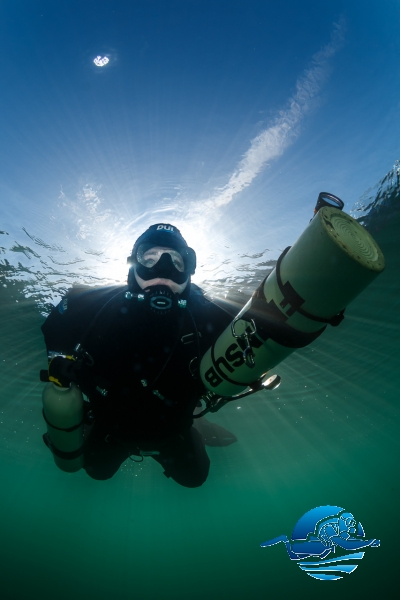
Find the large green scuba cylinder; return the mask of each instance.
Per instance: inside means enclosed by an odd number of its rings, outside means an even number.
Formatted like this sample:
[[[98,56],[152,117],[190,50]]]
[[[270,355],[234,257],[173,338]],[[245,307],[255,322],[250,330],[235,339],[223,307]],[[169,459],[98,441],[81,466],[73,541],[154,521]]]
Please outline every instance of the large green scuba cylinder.
[[[230,326],[221,335],[203,357],[200,366],[200,375],[207,389],[221,396],[233,396],[242,392],[256,382],[297,348],[306,346],[318,337],[328,324],[335,325],[340,324],[346,306],[367,287],[384,268],[385,264],[382,252],[369,233],[351,217],[337,208],[325,206],[320,209],[297,241],[281,255],[274,269],[261,284]]]
[[[47,438],[46,442],[53,454],[56,465],[62,470],[68,472],[78,471],[83,465],[83,410],[84,402],[80,389],[72,382],[68,388],[58,386],[53,383],[47,383],[42,393],[43,414],[47,424]]]

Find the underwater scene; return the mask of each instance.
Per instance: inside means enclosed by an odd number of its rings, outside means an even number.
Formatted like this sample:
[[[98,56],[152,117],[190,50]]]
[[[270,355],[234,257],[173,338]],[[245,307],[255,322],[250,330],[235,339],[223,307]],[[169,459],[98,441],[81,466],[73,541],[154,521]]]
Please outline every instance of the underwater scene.
[[[395,3],[332,2],[322,8],[318,1],[288,2],[285,8],[277,2],[208,0],[66,2],[4,0],[0,9],[4,66],[0,118],[2,129],[0,179],[0,558],[0,597],[5,600],[50,599],[228,600],[306,598],[398,598],[399,586],[395,563],[399,500],[400,270],[400,192],[398,72],[400,7]],[[231,321],[251,299],[256,332],[228,327],[241,352],[217,359],[217,342],[202,373],[202,409],[217,406],[213,381],[222,381],[218,409],[196,420],[210,459],[208,478],[199,486],[179,485],[151,455],[128,455],[112,477],[98,481],[81,468],[69,473],[42,437],[49,430],[41,408],[48,361],[41,325],[72,287],[126,286],[135,242],[153,223],[178,228],[198,257],[189,278]],[[318,254],[325,252],[322,240],[307,244],[307,236],[328,214],[337,220],[323,229],[356,238],[355,247],[381,261],[378,271],[350,297],[340,318],[303,329],[300,320],[318,309],[307,303],[302,315],[296,285],[313,287]],[[326,304],[358,285],[356,274],[339,265],[337,283],[331,283],[335,267],[328,249],[318,286]],[[255,373],[269,342],[276,358],[240,385],[232,384],[233,360]],[[265,277],[282,291],[284,318],[278,316],[276,304],[263,322]],[[157,259],[179,283],[194,266],[180,266],[171,250]],[[324,207],[313,213],[320,192],[344,200],[344,211]],[[306,248],[293,269],[291,290],[284,270],[301,238]],[[218,445],[207,434],[216,424],[233,437]],[[280,377],[280,386],[268,388],[260,375]],[[287,323],[286,301],[297,307],[297,317]],[[157,343],[157,332],[150,326],[145,348]],[[183,371],[177,370],[175,386],[182,387]]]

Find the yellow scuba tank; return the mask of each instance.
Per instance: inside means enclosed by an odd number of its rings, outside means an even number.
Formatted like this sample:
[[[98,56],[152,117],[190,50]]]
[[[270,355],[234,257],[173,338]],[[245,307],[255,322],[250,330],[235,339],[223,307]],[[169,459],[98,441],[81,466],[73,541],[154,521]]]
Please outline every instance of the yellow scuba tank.
[[[51,383],[47,383],[42,393],[43,415],[47,424],[47,438],[45,442],[52,451],[56,465],[62,470],[68,472],[78,471],[83,465],[83,410],[84,402],[80,389],[72,382],[69,387],[61,387]]]
[[[322,333],[328,323],[335,326],[342,320],[344,308],[363,291],[385,267],[383,253],[369,233],[351,217],[337,208],[330,206],[325,206],[319,210],[296,242],[281,255],[274,270],[269,274],[231,324],[221,335],[203,357],[200,366],[200,374],[205,387],[216,395],[226,397],[240,394],[247,388],[260,389],[260,381],[269,370],[281,362],[297,348],[306,346]]]

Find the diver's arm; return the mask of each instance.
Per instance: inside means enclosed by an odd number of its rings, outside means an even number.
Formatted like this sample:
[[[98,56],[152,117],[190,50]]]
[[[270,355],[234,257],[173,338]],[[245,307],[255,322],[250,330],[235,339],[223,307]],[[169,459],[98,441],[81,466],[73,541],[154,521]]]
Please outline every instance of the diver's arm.
[[[65,354],[71,354],[77,343],[81,341],[82,336],[98,313],[119,290],[125,290],[124,286],[112,286],[104,288],[90,288],[86,286],[75,286],[68,291],[57,306],[54,307],[41,328],[45,339],[47,350]]]
[[[330,539],[333,543],[342,548],[346,550],[355,550],[364,548],[369,546],[374,547],[378,547],[380,544],[380,540],[374,539],[367,540],[363,540],[355,538],[344,539],[343,537],[337,536],[332,536]]]
[[[47,377],[44,370],[40,373],[41,381],[50,381],[67,388],[71,382],[81,385],[80,362],[75,360],[74,350],[87,326],[88,321],[93,310],[89,305],[82,293],[83,288],[72,288],[51,311],[41,328],[44,336],[49,364]]]
[[[48,353],[72,354],[73,350],[80,338],[85,328],[85,323],[87,319],[84,314],[81,314],[79,298],[76,302],[74,291],[70,290],[61,300],[58,305],[54,306],[41,328],[43,333],[46,346]]]

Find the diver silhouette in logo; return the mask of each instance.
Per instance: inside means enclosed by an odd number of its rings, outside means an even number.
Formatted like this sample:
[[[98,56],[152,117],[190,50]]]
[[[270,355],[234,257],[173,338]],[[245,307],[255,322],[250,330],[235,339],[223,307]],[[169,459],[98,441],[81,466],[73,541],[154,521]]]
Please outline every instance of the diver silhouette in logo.
[[[291,560],[300,560],[314,556],[323,559],[339,547],[347,551],[360,550],[367,547],[377,547],[381,544],[377,538],[365,540],[365,534],[361,523],[357,523],[352,514],[339,507],[333,506],[320,506],[309,511],[300,518],[293,531],[291,541],[285,534],[262,543],[260,547],[268,547],[283,542]]]

